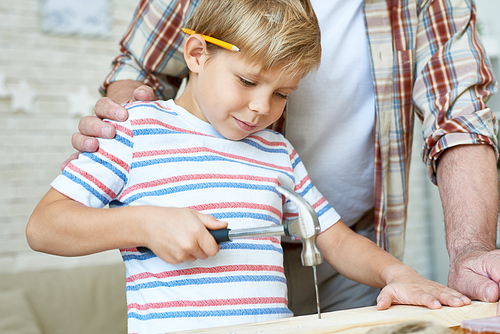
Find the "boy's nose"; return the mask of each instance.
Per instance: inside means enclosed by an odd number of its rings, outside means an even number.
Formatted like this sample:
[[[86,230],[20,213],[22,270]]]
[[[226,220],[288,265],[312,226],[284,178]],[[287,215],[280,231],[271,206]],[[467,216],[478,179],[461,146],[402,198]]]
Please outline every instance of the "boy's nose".
[[[267,115],[270,113],[271,107],[271,99],[261,95],[257,96],[250,101],[249,106],[251,110],[260,114]]]

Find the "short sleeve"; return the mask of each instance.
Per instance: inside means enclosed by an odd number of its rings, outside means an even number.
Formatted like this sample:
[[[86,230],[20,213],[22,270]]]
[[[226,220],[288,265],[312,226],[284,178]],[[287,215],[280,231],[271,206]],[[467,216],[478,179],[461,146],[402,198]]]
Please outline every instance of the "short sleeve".
[[[71,162],[55,180],[50,184],[54,189],[76,201],[90,207],[102,208],[110,202],[114,200],[119,200],[119,195],[123,191],[127,184],[128,180],[133,149],[133,136],[129,121],[117,123],[119,122],[109,122],[116,127],[116,137],[113,139],[99,139],[99,150],[94,153],[81,153],[78,159]]]

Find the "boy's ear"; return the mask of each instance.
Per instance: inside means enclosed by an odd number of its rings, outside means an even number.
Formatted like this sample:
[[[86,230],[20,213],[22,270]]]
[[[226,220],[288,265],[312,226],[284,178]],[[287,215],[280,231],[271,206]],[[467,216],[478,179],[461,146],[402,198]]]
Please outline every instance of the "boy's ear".
[[[198,73],[200,66],[202,66],[202,56],[207,55],[207,47],[206,42],[202,36],[198,34],[194,34],[189,36],[186,41],[184,47],[184,56],[186,63],[188,67],[191,72]]]

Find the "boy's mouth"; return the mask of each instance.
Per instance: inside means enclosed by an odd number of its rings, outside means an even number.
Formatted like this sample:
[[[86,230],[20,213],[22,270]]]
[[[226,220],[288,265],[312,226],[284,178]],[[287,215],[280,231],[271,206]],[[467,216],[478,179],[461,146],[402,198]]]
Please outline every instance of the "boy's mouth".
[[[259,126],[256,124],[248,123],[240,120],[236,118],[234,118],[238,126],[244,131],[251,132],[249,131],[253,131]]]

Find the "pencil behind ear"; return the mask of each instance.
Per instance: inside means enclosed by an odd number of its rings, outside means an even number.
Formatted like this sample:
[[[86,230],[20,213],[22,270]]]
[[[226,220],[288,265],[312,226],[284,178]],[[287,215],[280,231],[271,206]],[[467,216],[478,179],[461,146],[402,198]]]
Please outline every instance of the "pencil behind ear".
[[[206,42],[202,36],[198,34],[194,34],[189,36],[185,42],[184,47],[184,57],[187,65],[190,71],[194,73],[198,73],[200,67],[203,63],[202,56],[206,56],[208,55]]]

